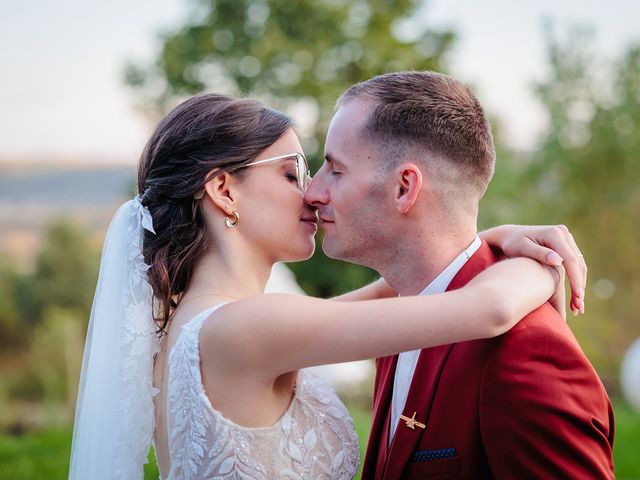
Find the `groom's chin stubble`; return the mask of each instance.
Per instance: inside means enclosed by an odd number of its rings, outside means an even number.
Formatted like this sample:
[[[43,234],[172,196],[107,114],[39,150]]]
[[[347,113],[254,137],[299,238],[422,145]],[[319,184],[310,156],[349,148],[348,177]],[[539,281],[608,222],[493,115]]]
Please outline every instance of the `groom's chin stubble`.
[[[322,240],[322,250],[325,256],[332,259],[339,260],[343,260],[342,256],[339,253],[334,242],[327,238],[326,233]]]

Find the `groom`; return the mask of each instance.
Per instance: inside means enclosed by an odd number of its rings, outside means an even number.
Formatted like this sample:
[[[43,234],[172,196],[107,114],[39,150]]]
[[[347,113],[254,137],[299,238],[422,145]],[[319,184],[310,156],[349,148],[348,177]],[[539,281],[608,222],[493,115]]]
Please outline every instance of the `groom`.
[[[489,479],[613,478],[612,446],[614,429],[612,408],[602,384],[562,317],[546,303],[501,337],[430,348],[377,359],[372,428],[363,469],[364,479],[436,478]],[[307,201],[317,207],[325,236],[322,249],[330,257],[366,265],[378,271],[400,295],[426,295],[462,287],[476,275],[499,260],[477,234],[478,205],[494,172],[495,153],[490,127],[478,102],[465,86],[447,76],[432,72],[403,72],[379,76],[351,87],[340,99],[326,139],[325,162],[307,191]]]

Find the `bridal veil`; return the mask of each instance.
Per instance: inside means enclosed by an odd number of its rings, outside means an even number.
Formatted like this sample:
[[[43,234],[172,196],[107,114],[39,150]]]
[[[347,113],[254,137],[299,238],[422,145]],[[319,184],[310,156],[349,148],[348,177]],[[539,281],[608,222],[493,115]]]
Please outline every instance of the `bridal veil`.
[[[69,480],[143,479],[143,470],[153,438],[154,420],[153,396],[158,392],[152,385],[153,360],[159,346],[153,314],[152,290],[147,280],[148,265],[143,262],[142,247],[144,229],[154,232],[150,213],[136,197],[119,208],[110,225],[106,236],[101,259],[100,270],[87,333],[77,400],[72,446]]]

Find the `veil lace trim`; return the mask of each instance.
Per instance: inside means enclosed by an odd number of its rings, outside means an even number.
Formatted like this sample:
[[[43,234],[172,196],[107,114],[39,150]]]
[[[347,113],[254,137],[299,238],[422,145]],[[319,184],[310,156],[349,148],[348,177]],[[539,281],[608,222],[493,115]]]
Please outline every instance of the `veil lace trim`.
[[[116,463],[114,471],[116,478],[135,478],[139,471],[139,466],[147,463],[147,458],[153,437],[155,420],[153,398],[160,391],[153,386],[153,364],[155,355],[161,347],[156,332],[157,328],[153,318],[152,301],[152,290],[147,280],[147,272],[150,266],[144,263],[142,251],[142,227],[154,232],[150,215],[147,208],[142,206],[137,197],[134,201],[135,208],[130,211],[131,218],[127,230],[127,241],[130,246],[127,263],[130,282],[124,289],[122,297],[124,311],[123,334],[121,349],[122,362],[120,368],[120,376],[122,384],[122,394],[118,406],[121,417],[133,420],[129,424],[119,423],[116,432]]]

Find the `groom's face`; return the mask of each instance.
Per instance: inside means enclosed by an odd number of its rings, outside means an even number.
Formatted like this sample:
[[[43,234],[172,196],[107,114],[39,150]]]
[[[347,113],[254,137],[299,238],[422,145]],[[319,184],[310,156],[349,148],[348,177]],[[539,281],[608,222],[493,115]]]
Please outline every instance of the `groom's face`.
[[[379,160],[375,148],[362,138],[361,130],[368,117],[371,106],[364,101],[353,99],[340,107],[333,118],[328,131],[325,146],[325,161],[314,177],[306,193],[305,200],[319,210],[320,227],[324,230],[323,250],[327,256],[375,267],[375,254],[382,246],[382,237],[386,234],[383,229],[386,212],[387,184],[385,176],[377,165]]]

